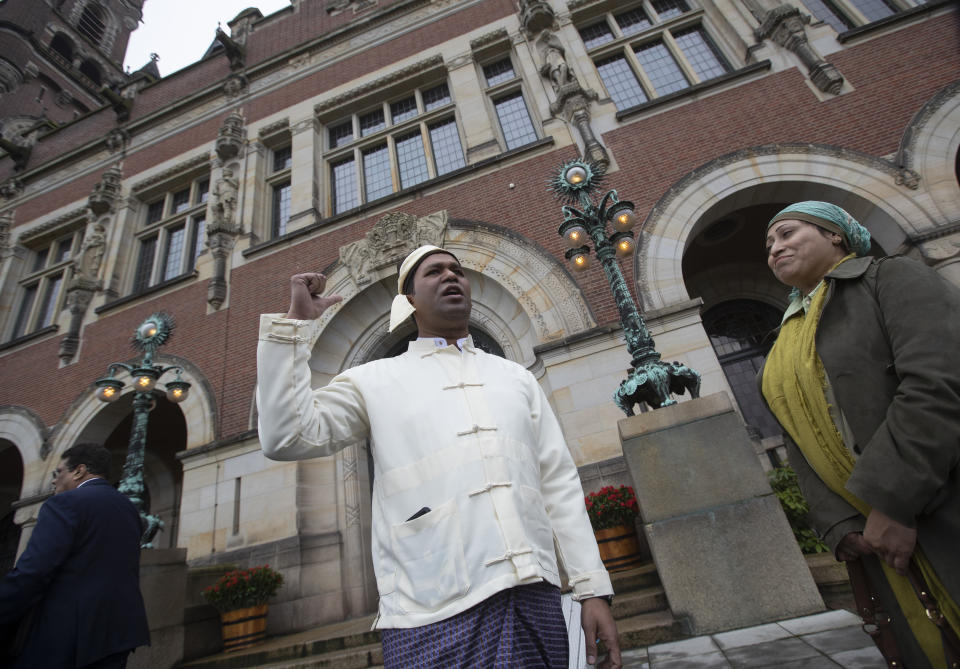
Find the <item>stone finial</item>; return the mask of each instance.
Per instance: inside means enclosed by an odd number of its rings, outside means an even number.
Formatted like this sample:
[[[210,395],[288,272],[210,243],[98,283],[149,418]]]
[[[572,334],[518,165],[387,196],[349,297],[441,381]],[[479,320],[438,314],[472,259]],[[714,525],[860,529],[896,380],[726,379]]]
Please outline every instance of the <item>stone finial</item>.
[[[100,181],[95,184],[88,198],[88,205],[93,213],[98,216],[104,214],[112,209],[118,198],[121,190],[121,186],[122,172],[118,165],[114,165],[105,171]]]

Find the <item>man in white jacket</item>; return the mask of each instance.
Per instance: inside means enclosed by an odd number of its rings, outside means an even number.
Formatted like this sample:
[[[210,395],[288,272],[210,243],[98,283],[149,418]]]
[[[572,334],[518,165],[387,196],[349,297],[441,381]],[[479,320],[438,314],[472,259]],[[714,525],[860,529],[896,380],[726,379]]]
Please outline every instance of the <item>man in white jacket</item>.
[[[382,630],[385,667],[517,667],[567,667],[567,635],[560,605],[561,570],[581,605],[588,664],[596,663],[598,639],[609,651],[600,667],[622,667],[616,628],[608,603],[613,588],[599,555],[584,506],[581,484],[557,421],[537,381],[524,367],[476,349],[467,331],[471,308],[470,285],[456,256],[438,247],[425,245],[412,252],[401,264],[390,324],[391,331],[413,315],[420,335],[405,354],[347,369],[322,388],[311,388],[308,361],[318,334],[316,319],[341,297],[322,295],[327,278],[314,272],[292,276],[289,312],[261,316],[258,355],[259,436],[266,456],[280,461],[326,456],[361,439],[370,439],[374,466],[372,553],[380,600],[375,627]]]

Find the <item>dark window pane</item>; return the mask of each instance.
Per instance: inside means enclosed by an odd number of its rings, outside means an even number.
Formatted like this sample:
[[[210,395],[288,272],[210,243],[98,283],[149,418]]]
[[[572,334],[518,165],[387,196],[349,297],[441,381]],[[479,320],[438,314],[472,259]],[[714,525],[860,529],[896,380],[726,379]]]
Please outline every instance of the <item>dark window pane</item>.
[[[37,329],[42,329],[52,324],[56,315],[58,298],[63,278],[62,273],[48,278],[42,302],[40,304],[40,317],[37,325]]]
[[[273,156],[273,163],[272,170],[275,172],[281,171],[290,167],[292,163],[292,146],[285,146],[274,151]]]
[[[16,320],[12,337],[16,338],[25,334],[27,330],[28,321],[36,296],[38,287],[37,283],[24,288],[22,297]]]
[[[616,15],[615,18],[621,30],[624,35],[632,35],[652,26],[651,22],[642,9],[639,8]]]
[[[690,10],[685,0],[653,0],[652,5],[658,16],[660,21],[666,20],[682,14]]]
[[[197,192],[195,200],[195,203],[203,203],[207,202],[209,194],[209,179],[205,179],[197,182]]]
[[[416,104],[416,100],[414,96],[413,96],[391,103],[390,108],[392,123],[397,124],[401,122],[417,116],[418,112]]]
[[[390,157],[387,145],[383,144],[363,151],[363,164],[366,201],[371,201],[390,194],[393,192],[391,176]]]
[[[603,21],[580,29],[580,34],[586,48],[589,49],[614,40],[614,36],[612,31],[606,21]]]
[[[146,224],[148,225],[157,222],[163,218],[164,203],[163,199],[156,201],[149,204],[147,210]]]
[[[134,280],[134,292],[139,292],[145,289],[150,285],[157,243],[157,237],[154,236],[141,240],[136,273]]]
[[[655,41],[635,48],[638,60],[653,85],[657,95],[662,96],[689,87],[689,84],[678,65],[663,42]]]
[[[397,158],[400,176],[400,189],[411,187],[428,179],[429,178],[423,144],[420,131],[418,130],[414,132],[396,139]]]
[[[492,86],[505,81],[509,81],[515,78],[515,74],[509,57],[501,60],[484,66],[483,71],[488,86]]]
[[[173,202],[172,200],[173,213],[179,213],[190,206],[190,191],[189,187],[173,194]]]
[[[291,187],[289,182],[273,186],[272,199],[272,237],[278,237],[286,233],[287,229],[287,224],[290,218],[291,196]]]
[[[37,250],[33,265],[32,271],[38,271],[42,269],[46,266],[49,253],[49,247],[48,247],[38,251]]]
[[[445,121],[431,125],[429,131],[432,149],[436,165],[436,171],[439,176],[465,166],[465,162],[455,119],[450,119]]]
[[[447,104],[451,102],[451,96],[447,84],[443,83],[433,88],[424,91],[422,95],[424,104],[426,111],[429,111]]]
[[[705,81],[726,73],[728,69],[725,61],[719,51],[702,29],[694,28],[675,33],[674,37],[678,46],[691,64],[699,79]]]
[[[348,120],[335,126],[330,127],[328,131],[329,142],[330,148],[333,148],[350,143],[353,139],[353,134],[352,121]]]
[[[333,201],[333,207],[334,213],[341,213],[359,205],[358,191],[356,179],[356,171],[355,160],[351,159],[332,165]]]
[[[195,267],[197,259],[204,250],[206,243],[206,225],[205,218],[201,216],[194,220],[193,241],[192,247],[193,251],[189,265],[189,271],[193,271]]]
[[[72,237],[58,240],[57,245],[56,258],[54,262],[58,263],[66,260],[70,258],[73,241]]]
[[[361,136],[366,136],[378,131],[386,127],[383,110],[379,109],[363,115],[359,117]]]
[[[536,140],[537,136],[527,109],[521,92],[517,92],[495,101],[494,105],[507,146],[508,150],[527,144]]]
[[[162,281],[168,280],[181,274],[181,268],[184,252],[186,237],[186,233],[185,224],[168,229],[167,235],[166,250],[164,257],[164,262],[162,276]]]
[[[871,22],[885,18],[894,14],[895,10],[883,0],[852,0],[852,4]]]
[[[834,10],[834,8],[821,0],[802,0],[805,6],[817,19],[830,25],[836,32],[840,33],[854,27],[847,17],[840,13]]]
[[[618,109],[623,110],[647,102],[648,98],[625,58],[621,55],[596,62],[597,69],[611,98]]]

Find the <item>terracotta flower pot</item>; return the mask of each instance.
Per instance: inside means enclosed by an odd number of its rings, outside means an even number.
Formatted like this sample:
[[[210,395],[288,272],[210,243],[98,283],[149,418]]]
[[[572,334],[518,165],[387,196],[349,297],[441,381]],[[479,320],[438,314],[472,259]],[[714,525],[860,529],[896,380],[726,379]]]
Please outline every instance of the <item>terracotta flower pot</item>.
[[[221,613],[222,633],[224,652],[231,652],[247,648],[263,642],[266,638],[266,628],[268,604],[264,604]]]
[[[611,572],[626,570],[639,566],[642,562],[641,550],[635,526],[624,524],[605,529],[595,531],[595,535],[602,560],[607,570]]]

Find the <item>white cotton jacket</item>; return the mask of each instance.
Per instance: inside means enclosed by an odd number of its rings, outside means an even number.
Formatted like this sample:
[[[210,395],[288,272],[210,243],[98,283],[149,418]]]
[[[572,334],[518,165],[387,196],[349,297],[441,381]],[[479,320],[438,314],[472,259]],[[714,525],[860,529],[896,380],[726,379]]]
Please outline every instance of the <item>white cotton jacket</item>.
[[[258,382],[259,436],[265,456],[278,460],[295,460],[329,455],[360,440],[369,439],[374,463],[372,553],[380,599],[376,628],[409,628],[448,619],[503,589],[544,580],[562,587],[561,568],[576,600],[613,594],[609,575],[603,566],[586,512],[579,478],[558,423],[536,379],[520,365],[476,349],[469,338],[461,351],[455,346],[437,347],[432,339],[412,342],[406,353],[346,370],[324,387],[311,388],[310,351],[317,335],[315,322],[293,320],[270,314],[261,316],[258,350]]]

